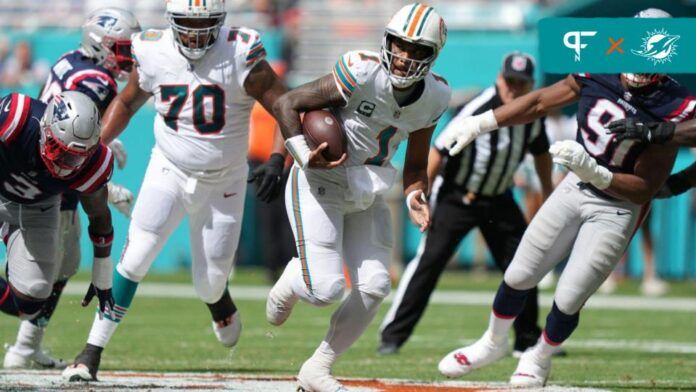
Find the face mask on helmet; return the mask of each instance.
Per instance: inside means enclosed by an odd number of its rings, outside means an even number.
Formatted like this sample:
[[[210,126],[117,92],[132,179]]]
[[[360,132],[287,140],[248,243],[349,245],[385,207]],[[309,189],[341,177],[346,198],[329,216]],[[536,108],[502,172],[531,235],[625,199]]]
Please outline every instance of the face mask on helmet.
[[[67,178],[77,173],[85,164],[88,158],[93,154],[96,149],[94,147],[89,150],[71,147],[64,144],[55,136],[51,127],[42,123],[42,128],[40,142],[40,155],[46,167],[52,176],[60,178]]]
[[[426,76],[437,56],[435,48],[431,46],[413,42],[409,42],[390,33],[386,32],[384,36],[383,43],[381,50],[381,65],[387,72],[393,86],[397,88],[406,88],[421,80]]]
[[[188,58],[194,60],[202,58],[209,48],[215,43],[225,18],[225,12],[212,14],[206,17],[193,17],[181,14],[173,13],[168,13],[168,19],[174,34],[175,40],[183,55]]]
[[[122,80],[126,79],[132,70],[134,63],[134,59],[131,50],[131,40],[127,39],[116,39],[109,37],[104,37],[102,44],[109,52],[102,65],[116,76],[117,79]]]

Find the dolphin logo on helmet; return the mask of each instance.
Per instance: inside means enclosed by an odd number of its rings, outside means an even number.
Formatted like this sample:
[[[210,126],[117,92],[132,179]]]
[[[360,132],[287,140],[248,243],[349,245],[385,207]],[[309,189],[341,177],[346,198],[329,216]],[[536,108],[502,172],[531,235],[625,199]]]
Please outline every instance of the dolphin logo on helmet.
[[[423,79],[430,70],[444,45],[447,37],[447,30],[444,20],[432,7],[419,3],[415,3],[405,6],[395,13],[387,25],[384,35],[380,53],[382,67],[388,74],[393,87],[406,88]],[[431,55],[424,59],[412,59],[397,55],[392,49],[392,42],[396,39],[415,44],[425,46],[431,50]],[[395,74],[393,62],[395,58],[401,58],[407,65],[407,70],[404,75]]]

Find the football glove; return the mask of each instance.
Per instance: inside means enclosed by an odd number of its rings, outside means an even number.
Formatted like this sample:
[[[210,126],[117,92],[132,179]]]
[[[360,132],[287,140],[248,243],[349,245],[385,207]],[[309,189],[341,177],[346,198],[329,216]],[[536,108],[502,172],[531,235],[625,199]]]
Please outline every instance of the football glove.
[[[99,302],[99,318],[102,319],[104,314],[108,314],[111,319],[114,319],[113,310],[115,303],[112,294],[112,277],[113,263],[110,256],[106,257],[95,257],[93,262],[92,273],[92,281],[85,296],[80,304],[84,307],[88,306],[92,299],[96,296]]]
[[[549,151],[553,158],[553,162],[564,166],[575,173],[583,182],[589,183],[600,189],[606,189],[611,183],[613,175],[608,169],[597,164],[596,160],[590,156],[583,146],[576,142],[571,140],[565,140],[554,143],[550,148]]]
[[[256,188],[256,196],[261,200],[268,203],[274,200],[278,195],[282,188],[282,178],[285,161],[285,159],[280,153],[273,153],[268,160],[268,161],[253,170],[247,181],[248,183],[255,182]]]
[[[127,153],[124,144],[118,139],[114,139],[110,144],[109,142],[109,147],[114,155],[117,165],[119,169],[123,169],[125,167],[127,160]]]
[[[448,149],[451,156],[457,155],[461,151],[482,133],[486,133],[498,129],[498,124],[492,109],[475,116],[465,117],[452,124],[448,125],[448,128],[441,137],[444,144],[444,147]]]
[[[628,118],[612,122],[606,127],[607,133],[616,135],[615,141],[620,142],[627,139],[637,140],[645,143],[664,144],[672,139],[675,131],[676,124],[672,122],[651,122],[645,123],[633,118]]]
[[[118,210],[122,214],[129,219],[131,218],[131,214],[133,203],[133,199],[134,197],[132,192],[126,188],[122,186],[109,182],[107,183],[108,195],[108,202]]]

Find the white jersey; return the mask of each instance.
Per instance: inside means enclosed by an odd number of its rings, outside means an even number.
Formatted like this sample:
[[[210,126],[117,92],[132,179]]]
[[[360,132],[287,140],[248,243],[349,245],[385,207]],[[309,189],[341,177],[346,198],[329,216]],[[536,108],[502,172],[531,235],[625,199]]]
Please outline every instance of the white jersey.
[[[181,168],[194,171],[232,169],[246,165],[250,111],[255,100],[244,90],[244,82],[251,69],[265,58],[265,50],[260,40],[259,33],[251,29],[222,27],[216,42],[200,60],[192,61],[184,57],[178,49],[171,30],[148,30],[134,36],[132,50],[137,62],[140,89],[154,94],[156,114],[154,125],[156,144],[166,158]]]
[[[347,160],[345,166],[371,165],[384,166],[388,164],[401,141],[406,140],[412,132],[435,125],[448,106],[451,96],[451,90],[444,78],[430,72],[426,75],[424,89],[420,97],[412,104],[402,107],[396,101],[393,94],[393,88],[386,71],[381,67],[379,53],[364,51],[352,51],[341,56],[332,71],[336,83],[347,104],[341,108],[333,108],[332,111],[341,122],[347,138]],[[333,170],[322,170],[323,174],[338,179],[345,176],[345,168],[341,167]],[[313,174],[319,174],[317,169]]]

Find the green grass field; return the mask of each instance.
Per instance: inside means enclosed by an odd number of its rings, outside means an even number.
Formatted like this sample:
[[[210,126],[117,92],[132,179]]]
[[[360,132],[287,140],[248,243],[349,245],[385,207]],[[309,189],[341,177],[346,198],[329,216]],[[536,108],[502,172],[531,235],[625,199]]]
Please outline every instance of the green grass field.
[[[165,371],[223,372],[282,375],[295,375],[303,361],[311,354],[324,335],[333,308],[317,309],[305,304],[298,305],[289,321],[283,327],[272,327],[265,322],[265,303],[262,299],[236,301],[242,315],[244,329],[240,344],[231,351],[220,346],[213,335],[207,308],[199,300],[143,297],[137,297],[103,356],[102,369]],[[614,390],[696,390],[696,314],[684,311],[651,311],[587,309],[582,313],[580,326],[567,345],[569,356],[555,360],[550,382],[557,385],[599,387]],[[342,377],[370,377],[427,380],[443,380],[436,367],[441,357],[451,350],[479,337],[487,323],[490,306],[473,306],[432,304],[411,339],[398,356],[381,357],[375,353],[378,325],[387,309],[386,304],[367,332],[336,366],[334,373]],[[46,335],[46,345],[57,357],[72,358],[83,347],[94,313],[79,306],[80,297],[66,294]],[[449,274],[442,283],[443,289],[476,290],[495,289],[499,278],[494,275]],[[506,381],[516,365],[515,359],[508,358],[466,378],[473,381]],[[235,287],[262,284],[262,271],[240,270],[232,283]],[[0,342],[13,342],[18,322],[4,315],[0,324]],[[672,286],[672,293],[696,299],[696,284],[683,283]],[[186,275],[150,276],[145,282],[188,282]],[[631,294],[636,285],[623,285],[622,294]]]

